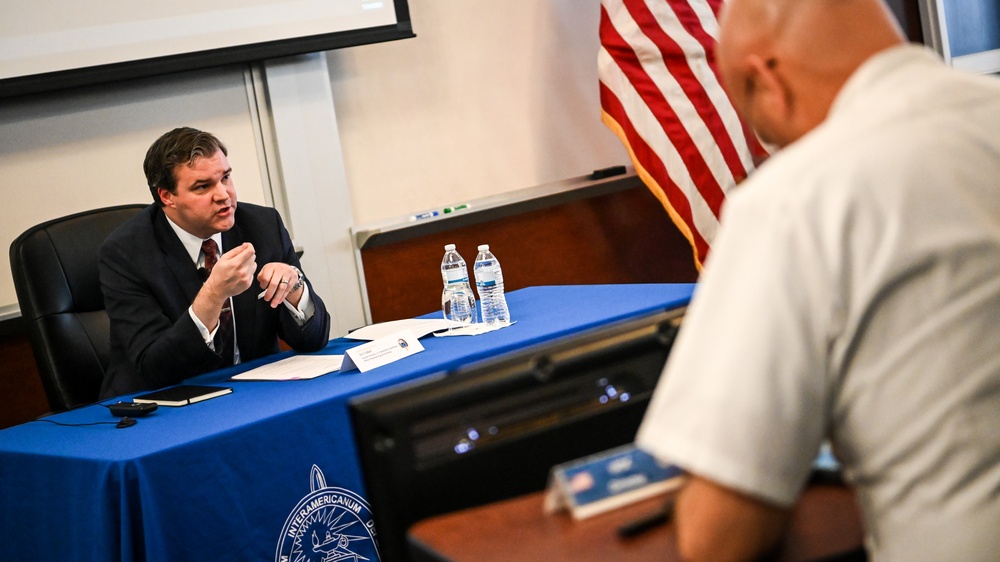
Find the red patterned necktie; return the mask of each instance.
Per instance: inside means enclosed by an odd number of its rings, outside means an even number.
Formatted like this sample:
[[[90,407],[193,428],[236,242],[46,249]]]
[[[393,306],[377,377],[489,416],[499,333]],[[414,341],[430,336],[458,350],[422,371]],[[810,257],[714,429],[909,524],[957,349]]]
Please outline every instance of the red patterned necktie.
[[[225,302],[219,317],[219,326],[214,339],[215,350],[231,364],[233,363],[234,343],[232,308],[232,302],[231,298]],[[202,250],[205,256],[205,269],[210,274],[218,259],[218,246],[211,238],[202,242]]]

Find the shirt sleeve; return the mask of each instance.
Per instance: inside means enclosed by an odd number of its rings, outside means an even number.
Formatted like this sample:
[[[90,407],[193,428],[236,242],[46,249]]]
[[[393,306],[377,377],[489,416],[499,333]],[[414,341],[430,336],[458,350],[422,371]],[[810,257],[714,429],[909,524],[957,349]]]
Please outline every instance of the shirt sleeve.
[[[190,316],[206,344],[211,350],[215,351],[214,346],[214,338],[215,334],[218,329],[217,325],[216,330],[210,331],[206,327],[193,311],[193,306],[189,306],[188,311]]]
[[[300,299],[297,307],[292,305],[287,300],[283,302],[292,315],[297,325],[301,327],[313,317],[315,313],[315,306],[311,298],[308,284],[303,284],[303,293]]]
[[[791,506],[803,486],[826,429],[825,341],[826,307],[829,300],[825,269],[812,227],[786,206],[734,196],[727,204],[724,227],[716,239],[664,371],[636,438],[638,445],[658,457],[722,485],[781,506]]]

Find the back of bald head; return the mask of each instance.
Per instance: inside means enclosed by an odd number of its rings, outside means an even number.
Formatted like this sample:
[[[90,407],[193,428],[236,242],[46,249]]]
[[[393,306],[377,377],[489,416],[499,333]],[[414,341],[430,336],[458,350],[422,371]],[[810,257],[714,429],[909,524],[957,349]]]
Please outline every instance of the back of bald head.
[[[718,55],[724,83],[732,96],[734,89],[741,87],[740,81],[753,72],[752,63],[758,61],[774,70],[791,103],[790,125],[797,130],[795,137],[800,136],[823,120],[837,93],[852,73],[872,55],[905,41],[897,22],[881,0],[729,0],[722,17]]]
[[[777,54],[790,61],[814,72],[839,73],[850,74],[868,58],[878,52],[903,41],[903,36],[891,13],[881,0],[734,0],[734,2],[748,1],[763,4],[770,20],[770,26],[762,26],[758,32],[767,34]]]

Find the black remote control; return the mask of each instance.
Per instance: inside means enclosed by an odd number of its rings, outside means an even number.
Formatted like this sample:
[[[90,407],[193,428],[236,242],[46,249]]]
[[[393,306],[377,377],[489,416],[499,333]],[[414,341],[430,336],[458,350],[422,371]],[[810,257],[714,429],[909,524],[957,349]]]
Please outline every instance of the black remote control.
[[[108,406],[112,415],[116,417],[141,417],[149,414],[157,409],[158,405],[154,403],[118,402]]]

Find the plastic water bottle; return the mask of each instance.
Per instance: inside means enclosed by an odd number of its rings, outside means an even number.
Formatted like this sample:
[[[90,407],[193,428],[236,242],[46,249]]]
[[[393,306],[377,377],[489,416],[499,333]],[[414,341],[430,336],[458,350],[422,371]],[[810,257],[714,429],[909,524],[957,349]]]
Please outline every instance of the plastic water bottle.
[[[478,246],[478,254],[474,266],[474,272],[478,294],[481,302],[483,323],[492,326],[504,326],[510,324],[510,316],[504,293],[504,282],[500,264],[496,257],[490,251],[488,244]]]
[[[445,319],[471,324],[475,323],[477,314],[475,296],[469,282],[468,270],[466,262],[456,250],[454,244],[449,244],[444,247],[445,252],[441,265],[441,272],[444,285],[442,296],[442,310]]]

